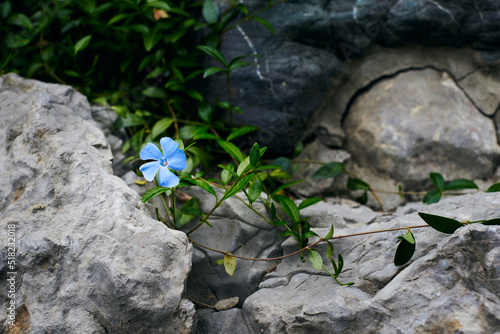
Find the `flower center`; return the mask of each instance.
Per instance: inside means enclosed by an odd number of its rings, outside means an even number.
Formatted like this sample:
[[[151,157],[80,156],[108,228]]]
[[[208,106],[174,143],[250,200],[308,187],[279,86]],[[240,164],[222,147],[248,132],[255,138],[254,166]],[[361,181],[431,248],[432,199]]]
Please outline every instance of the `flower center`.
[[[164,160],[161,164],[166,167],[167,165],[167,160]]]

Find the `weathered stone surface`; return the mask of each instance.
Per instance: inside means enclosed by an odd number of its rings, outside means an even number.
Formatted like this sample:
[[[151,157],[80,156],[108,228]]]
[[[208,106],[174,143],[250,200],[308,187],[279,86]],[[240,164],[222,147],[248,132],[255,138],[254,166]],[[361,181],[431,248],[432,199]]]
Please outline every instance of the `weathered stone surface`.
[[[500,160],[500,147],[497,142],[494,126],[491,120],[481,115],[447,73],[428,69],[405,72],[377,83],[367,92],[357,97],[350,109],[344,124],[348,139],[347,148],[355,164],[360,167],[368,168],[380,175],[417,189],[423,185],[422,181],[428,179],[429,172],[440,172],[446,178],[488,179],[492,177]]]
[[[482,70],[479,70],[458,81],[458,84],[463,88],[465,93],[469,96],[478,109],[486,115],[490,116],[494,115],[497,110],[500,106],[500,69],[493,70],[489,69]]]
[[[497,264],[500,259],[500,227],[475,224],[458,229],[453,235],[442,234],[430,228],[413,229],[417,244],[417,250],[408,266],[396,267],[392,264],[397,242],[396,237],[405,231],[385,233],[353,238],[342,238],[334,241],[334,259],[339,252],[344,256],[345,264],[340,280],[344,282],[354,281],[356,285],[348,287],[339,286],[330,276],[315,271],[308,262],[303,265],[297,255],[286,259],[278,266],[276,271],[266,275],[257,292],[247,298],[242,309],[244,321],[235,322],[229,318],[234,332],[297,333],[434,333],[452,329],[467,333],[494,333],[500,326],[500,275]],[[419,211],[451,217],[461,221],[496,218],[500,216],[500,195],[496,193],[480,193],[446,199],[434,205],[413,204],[400,210],[392,217],[383,217],[382,221],[363,228],[336,231],[335,236],[363,231],[424,224],[415,211]],[[283,246],[286,254],[296,250],[296,244],[289,239]],[[321,254],[326,254],[326,246],[317,247]],[[213,317],[220,320],[226,316],[215,313]],[[327,229],[317,230],[320,235],[326,235]],[[330,268],[329,261],[324,260],[325,265]]]
[[[42,83],[10,74],[0,78],[0,169],[3,173],[0,179],[0,219],[2,227],[0,237],[3,245],[7,245],[7,224],[15,224],[17,253],[16,258],[16,305],[18,312],[17,325],[27,327],[30,333],[187,333],[195,310],[189,311],[190,302],[182,299],[186,279],[191,267],[192,248],[184,233],[170,230],[153,219],[137,194],[111,172],[111,152],[105,137],[91,117],[90,107],[85,97],[69,87]],[[7,248],[2,248],[0,267],[2,290],[6,291],[7,265]],[[0,318],[3,332],[8,332],[5,311]],[[0,302],[2,309],[7,309],[8,297],[3,293]]]
[[[225,201],[211,216],[209,221],[213,228],[205,225],[190,234],[190,238],[208,247],[241,256],[253,258],[261,258],[272,257],[281,255],[281,249],[279,245],[283,240],[278,237],[281,232],[276,228],[265,221],[236,198],[232,197]],[[233,276],[229,276],[225,271],[224,266],[216,264],[216,260],[223,259],[224,255],[195,246],[193,258],[193,268],[188,278],[187,289],[188,296],[213,306],[217,301],[234,297],[239,297],[240,307],[247,296],[255,292],[264,274],[277,265],[278,261],[261,261],[237,260],[236,270]],[[215,203],[214,197],[200,188],[191,187],[181,189],[185,192],[200,199],[200,210],[206,213],[210,212]],[[258,200],[253,206],[260,214],[268,217],[265,206]],[[182,228],[187,232],[199,222],[195,221]],[[224,193],[217,189],[220,199]],[[245,194],[239,193],[240,198],[245,198]]]
[[[273,34],[255,21],[249,21],[226,33],[222,41],[222,51],[229,58],[245,54],[258,54],[263,57],[254,59],[256,66],[235,71],[232,77],[232,87],[233,101],[243,108],[244,112],[236,118],[238,122],[262,126],[262,131],[247,141],[248,148],[256,138],[277,154],[285,154],[292,151],[298,141],[315,130],[309,118],[320,106],[335,103],[342,112],[335,114],[339,121],[352,94],[348,94],[343,86],[359,80],[349,63],[370,53],[373,47],[399,47],[412,44],[408,49],[415,49],[416,57],[387,59],[387,68],[374,68],[371,72],[378,71],[376,79],[382,77],[387,70],[397,70],[403,62],[408,67],[432,66],[448,70],[459,78],[460,73],[439,65],[447,62],[447,57],[435,56],[435,47],[461,48],[451,52],[451,64],[456,58],[466,59],[471,46],[481,57],[469,59],[467,63],[476,61],[491,66],[498,66],[500,58],[500,14],[498,1],[425,1],[406,0],[400,1],[334,1],[303,0],[285,2],[259,15],[271,23],[277,33]],[[340,125],[336,122],[321,128],[328,133],[328,145],[340,146],[343,136]],[[223,77],[215,78],[207,85],[207,96],[226,98]],[[244,0],[251,14],[269,4],[266,0]],[[329,95],[335,95],[337,90],[347,93],[340,98],[323,100],[327,91]],[[431,61],[412,62],[423,50],[430,55],[424,57]],[[355,91],[361,89],[364,85],[357,85]],[[360,79],[368,78],[363,75]]]
[[[234,308],[226,311],[216,312],[210,309],[202,309],[198,311],[199,319],[196,334],[222,333],[254,334],[244,324],[244,322],[241,310]]]

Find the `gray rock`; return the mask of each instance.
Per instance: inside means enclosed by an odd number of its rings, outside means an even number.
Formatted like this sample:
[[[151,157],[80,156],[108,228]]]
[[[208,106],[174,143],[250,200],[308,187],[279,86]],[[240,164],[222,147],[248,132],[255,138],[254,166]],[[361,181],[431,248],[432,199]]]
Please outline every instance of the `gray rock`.
[[[447,179],[461,178],[474,179],[489,179],[494,175],[500,158],[500,147],[497,142],[495,130],[491,120],[481,115],[447,73],[428,69],[420,71],[411,71],[380,81],[354,101],[346,118],[344,124],[348,139],[347,148],[356,166],[369,169],[383,178],[390,179],[417,190],[430,183],[423,181],[428,179],[429,172],[440,172]]]
[[[497,264],[500,259],[500,227],[475,224],[458,229],[453,235],[442,234],[430,228],[413,229],[417,245],[417,251],[408,265],[396,268],[393,264],[393,258],[397,243],[395,237],[406,232],[400,231],[334,240],[334,259],[339,252],[344,255],[345,265],[340,280],[344,282],[355,281],[355,286],[341,287],[329,276],[314,270],[308,262],[302,263],[297,255],[284,259],[276,271],[266,275],[257,292],[247,298],[242,309],[244,320],[239,327],[234,327],[233,332],[245,331],[249,325],[252,333],[432,333],[453,329],[466,333],[492,333],[498,330],[500,323],[500,290]],[[450,217],[463,221],[495,218],[500,217],[500,195],[496,193],[480,193],[446,199],[437,204],[429,206],[417,204],[406,214],[398,213],[385,223],[376,223],[364,228],[336,231],[335,235],[344,235],[349,233],[387,228],[420,225],[424,224],[414,210]],[[289,239],[283,245],[286,254],[296,250],[295,242]],[[326,254],[325,245],[316,247],[321,254]],[[316,230],[321,235],[325,235],[328,229]],[[324,260],[324,264],[330,269],[329,261]]]
[[[267,258],[281,255],[281,249],[278,245],[283,241],[277,237],[281,232],[248,208],[236,198],[232,197],[225,201],[212,215],[209,220],[213,228],[205,224],[190,234],[190,238],[201,244],[217,250],[227,251],[235,255],[253,258]],[[195,246],[193,258],[193,268],[189,276],[187,286],[188,296],[213,306],[217,301],[234,297],[239,297],[240,307],[247,296],[255,292],[264,274],[277,265],[278,261],[253,261],[237,259],[236,271],[232,277],[225,272],[224,266],[216,264],[217,260],[223,259],[224,255]],[[181,188],[191,196],[197,196],[200,200],[200,210],[207,213],[212,209],[215,203],[214,197],[199,187]],[[256,201],[253,206],[262,215],[269,217],[262,202]],[[199,221],[195,221],[185,226],[184,230],[189,232]],[[244,193],[238,193],[238,197],[245,198]],[[220,199],[223,192],[217,189]]]
[[[227,333],[250,334],[255,333],[247,328],[244,322],[244,319],[242,315],[241,309],[234,308],[226,311],[216,312],[210,309],[202,309],[198,311],[199,320],[196,333],[199,334],[221,333],[222,334]]]
[[[191,267],[192,248],[184,233],[170,230],[150,217],[152,213],[141,202],[139,196],[111,172],[111,151],[104,135],[92,119],[89,105],[85,97],[69,87],[23,79],[14,74],[0,77],[0,168],[3,174],[0,180],[0,220],[2,224],[0,235],[3,244],[7,245],[7,224],[15,224],[16,244],[16,292],[17,324],[32,333],[186,333],[192,330],[194,310],[190,311],[190,302],[182,299],[186,279]],[[7,248],[2,248],[0,260],[1,283],[4,292],[7,272],[13,271],[7,265]],[[0,301],[2,309],[6,309],[10,300],[3,293]],[[0,317],[3,332],[8,327],[5,311]]]

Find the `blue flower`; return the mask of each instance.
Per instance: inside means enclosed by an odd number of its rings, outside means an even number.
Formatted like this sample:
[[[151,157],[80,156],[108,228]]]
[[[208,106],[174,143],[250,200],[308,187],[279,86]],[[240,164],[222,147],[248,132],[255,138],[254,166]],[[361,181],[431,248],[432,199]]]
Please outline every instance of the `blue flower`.
[[[140,158],[143,160],[156,160],[144,164],[139,168],[147,181],[153,181],[159,169],[159,184],[163,187],[176,187],[179,183],[179,178],[173,173],[169,169],[180,171],[184,170],[187,167],[186,162],[186,154],[179,147],[178,143],[168,137],[165,137],[160,140],[160,143],[163,153],[154,144],[149,143],[144,147],[140,153]]]

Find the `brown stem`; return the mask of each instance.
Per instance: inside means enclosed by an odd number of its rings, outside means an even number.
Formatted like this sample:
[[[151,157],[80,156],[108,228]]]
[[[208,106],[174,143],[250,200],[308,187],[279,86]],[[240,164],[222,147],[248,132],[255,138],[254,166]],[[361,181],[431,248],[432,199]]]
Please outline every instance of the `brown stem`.
[[[174,122],[174,126],[176,131],[176,138],[180,138],[179,133],[179,131],[177,119],[174,111],[170,104],[171,103],[167,103],[167,106],[169,110],[170,111]]]

